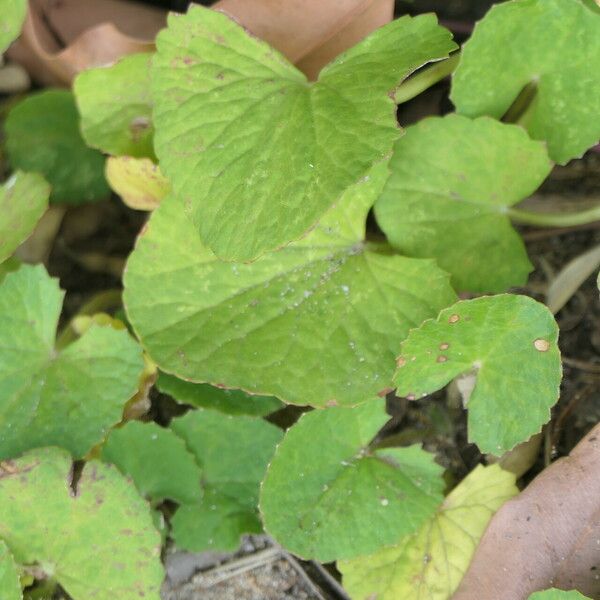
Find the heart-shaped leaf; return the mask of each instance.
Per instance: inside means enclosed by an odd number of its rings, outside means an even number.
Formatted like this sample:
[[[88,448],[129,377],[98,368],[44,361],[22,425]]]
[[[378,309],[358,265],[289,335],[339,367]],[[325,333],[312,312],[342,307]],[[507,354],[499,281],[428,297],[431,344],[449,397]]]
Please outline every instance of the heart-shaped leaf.
[[[142,597],[146,600],[158,600],[163,571],[160,559],[160,537],[153,525],[149,507],[136,491],[114,468],[94,461],[85,465],[74,491],[72,487],[73,466],[68,452],[55,448],[44,448],[29,452],[20,458],[0,463],[0,538],[4,540],[19,565],[35,565],[48,576],[56,580],[74,600],[129,600]]]
[[[0,539],[0,597],[4,600],[22,600],[22,594],[19,573],[13,557],[5,543]]]
[[[198,407],[216,410],[227,414],[234,415],[265,416],[281,408],[283,404],[276,398],[272,396],[265,396],[251,395],[239,390],[224,389],[205,384],[192,383],[161,372],[156,385],[161,392],[169,395],[178,402]]]
[[[19,36],[27,11],[27,0],[0,0],[0,14],[2,17],[0,20],[0,54],[2,54],[13,41]]]
[[[394,256],[386,246],[363,242],[366,213],[381,190],[386,174],[385,165],[378,165],[367,179],[349,190],[338,204],[306,238],[250,264],[232,264],[219,261],[202,243],[176,197],[167,197],[152,216],[127,264],[124,300],[130,321],[153,359],[163,369],[185,379],[244,389],[252,393],[271,394],[289,403],[323,405],[331,401],[354,405],[392,385],[395,353],[409,330],[455,300],[447,275],[431,261]]]
[[[52,186],[51,202],[57,202],[75,204],[107,198],[110,192],[104,177],[104,158],[101,153],[86,146],[79,129],[79,117],[72,93],[64,90],[46,90],[27,97],[12,108],[5,122],[6,148],[12,168],[41,173]]]
[[[170,14],[168,28],[159,33],[152,71],[156,148],[161,168],[197,224],[203,242],[223,259],[247,261],[296,239],[309,229],[340,197],[346,188],[365,176],[372,164],[385,158],[398,134],[392,91],[414,70],[429,61],[444,58],[455,48],[448,31],[438,26],[434,16],[404,17],[381,28],[324,68],[314,84],[273,48],[253,37],[225,14],[193,5],[185,16]]]
[[[477,24],[471,37],[464,46],[462,57],[453,78],[451,97],[459,113],[472,117],[486,115],[498,118],[505,114],[528,84],[535,85],[535,94],[529,106],[519,120],[534,139],[547,141],[550,155],[554,161],[564,164],[573,158],[580,156],[600,139],[600,68],[600,16],[577,0],[510,0],[493,6],[483,20]]]
[[[73,89],[81,117],[81,130],[84,138],[88,145],[113,155],[125,155],[133,157],[154,157],[153,144],[152,108],[149,73],[151,54],[142,53],[126,56],[114,65],[86,70],[80,73],[74,81]]]
[[[259,418],[244,416],[235,417],[209,410],[196,410],[172,421],[171,429],[184,440],[202,468],[202,478],[205,494],[201,502],[185,505],[178,510],[172,522],[174,540],[179,547],[194,551],[215,550],[233,550],[238,546],[240,536],[245,533],[257,533],[262,530],[257,512],[259,486],[273,453],[283,434],[279,428]]]
[[[561,361],[557,344],[558,327],[551,313],[545,306],[526,296],[504,294],[459,302],[441,312],[436,320],[428,320],[417,329],[413,330],[402,344],[395,381],[398,395],[413,399],[437,391],[458,375],[476,375],[476,382],[467,404],[469,411],[469,440],[477,444],[482,452],[500,455],[541,430],[542,425],[550,419],[550,407],[557,402],[561,377]]]
[[[4,185],[0,185],[0,263],[7,259],[22,242],[28,237],[47,208],[50,188],[47,182],[39,174],[16,172]]]
[[[443,117],[428,118],[409,128],[396,143],[390,165],[391,174],[375,207],[377,220],[393,245],[409,256],[435,258],[440,266],[452,274],[455,288],[478,292],[501,292],[512,286],[525,284],[532,267],[519,234],[511,227],[508,208],[533,193],[552,169],[543,143],[532,141],[520,127],[503,124],[486,117],[473,120],[456,115]]]
[[[443,487],[442,468],[433,462],[433,456],[416,447],[375,449],[368,447],[379,430],[389,418],[385,412],[383,399],[375,399],[354,407],[335,407],[306,413],[288,432],[276,452],[261,488],[260,506],[265,530],[295,555],[324,562],[364,555],[396,542],[401,536],[414,532],[434,513],[442,498]]]
[[[131,477],[140,493],[153,501],[168,499],[181,503],[199,502],[202,496],[201,485],[202,472],[193,455],[188,450],[184,441],[170,429],[163,428],[154,423],[142,423],[133,420],[121,428],[111,432],[102,449],[102,459],[116,465],[122,473]]]
[[[137,390],[139,377],[143,368],[141,349],[126,331],[116,331],[110,327],[93,326],[78,340],[63,350],[55,349],[55,337],[63,296],[56,280],[50,278],[42,266],[22,266],[17,272],[7,274],[0,286],[0,329],[2,336],[0,353],[0,458],[14,456],[28,449],[50,444],[66,448],[76,457],[82,457],[96,444],[102,440],[109,429],[121,420],[124,405]]]
[[[382,600],[410,599],[415,600],[449,600],[462,579],[477,545],[491,517],[505,501],[518,493],[514,475],[502,470],[497,464],[489,467],[478,466],[448,495],[435,514],[415,533],[402,539],[394,546],[380,550],[375,554],[337,563],[343,577],[343,583],[352,598],[376,598]]]

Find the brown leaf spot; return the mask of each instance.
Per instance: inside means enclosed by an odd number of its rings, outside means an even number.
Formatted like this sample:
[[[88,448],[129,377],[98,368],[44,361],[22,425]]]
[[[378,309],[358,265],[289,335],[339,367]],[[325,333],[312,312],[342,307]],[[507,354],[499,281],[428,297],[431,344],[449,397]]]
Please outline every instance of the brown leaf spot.
[[[335,407],[339,406],[339,403],[334,399],[330,399],[332,400],[328,400],[326,404],[327,407]]]
[[[442,350],[447,350],[449,347],[450,346],[449,343],[444,342],[440,344],[439,349]]]
[[[541,352],[544,352],[548,351],[550,347],[550,343],[546,340],[539,338],[534,341],[534,345],[535,349]]]
[[[447,361],[448,360],[447,356],[441,355],[439,355],[436,360],[437,360],[438,363],[443,363]]]
[[[401,356],[397,358],[396,363],[398,367],[403,367],[406,363],[406,359],[403,357]]]
[[[406,398],[407,400],[412,401],[416,399],[416,395],[413,393],[411,393],[406,396]]]
[[[453,314],[449,317],[448,322],[451,324],[457,323],[460,319],[460,316],[457,314]]]

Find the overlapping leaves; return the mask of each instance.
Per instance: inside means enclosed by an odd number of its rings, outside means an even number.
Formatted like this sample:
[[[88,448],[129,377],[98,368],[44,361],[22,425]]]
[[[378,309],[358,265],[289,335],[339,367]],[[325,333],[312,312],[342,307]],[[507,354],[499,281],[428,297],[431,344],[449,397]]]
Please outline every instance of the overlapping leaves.
[[[164,172],[196,223],[204,244],[222,258],[247,261],[300,237],[337,201],[345,190],[365,175],[372,164],[385,158],[398,134],[392,92],[409,73],[429,61],[446,57],[455,46],[448,31],[438,26],[433,15],[400,18],[383,27],[325,67],[314,84],[273,48],[253,37],[224,14],[193,5],[185,16],[170,14],[168,28],[159,33],[152,75],[157,154]]]
[[[415,532],[434,512],[441,500],[443,487],[442,468],[435,464],[432,456],[418,447],[375,449],[368,447],[375,435],[388,419],[384,409],[384,399],[374,399],[354,408],[338,407],[308,412],[289,430],[274,456],[262,486],[260,505],[266,530],[280,543],[299,556],[325,562],[367,554],[395,542],[403,535]]]
[[[329,402],[356,404],[390,386],[397,349],[409,330],[455,300],[446,275],[432,261],[394,256],[387,246],[363,242],[366,213],[381,189],[387,175],[384,164],[379,164],[364,181],[354,187],[305,239],[247,265],[221,262],[202,243],[176,197],[167,197],[153,214],[127,265],[124,299],[130,321],[148,352],[163,370],[189,380],[244,389],[252,393],[273,395],[288,402],[323,406]]]

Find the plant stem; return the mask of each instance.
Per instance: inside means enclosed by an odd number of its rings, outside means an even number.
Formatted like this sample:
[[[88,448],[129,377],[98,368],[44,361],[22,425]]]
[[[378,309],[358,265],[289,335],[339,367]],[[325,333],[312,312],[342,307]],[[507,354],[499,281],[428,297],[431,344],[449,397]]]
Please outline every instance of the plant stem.
[[[600,205],[590,209],[578,212],[556,213],[551,213],[535,212],[514,208],[509,208],[507,214],[511,219],[517,223],[542,227],[567,227],[588,224],[596,221],[600,221]]]
[[[395,100],[398,105],[406,102],[414,98],[449,75],[452,74],[458,64],[460,57],[460,50],[448,58],[438,62],[411,77],[401,84],[395,94]]]

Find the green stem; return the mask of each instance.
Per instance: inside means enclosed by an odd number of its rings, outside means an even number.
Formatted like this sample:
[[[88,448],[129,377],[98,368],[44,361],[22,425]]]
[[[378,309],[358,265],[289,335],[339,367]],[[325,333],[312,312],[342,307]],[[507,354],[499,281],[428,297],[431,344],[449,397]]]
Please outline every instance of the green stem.
[[[535,212],[514,208],[509,208],[507,214],[512,220],[520,224],[531,225],[542,227],[567,227],[588,224],[596,221],[600,221],[600,205],[590,209],[578,212],[556,213],[551,213]]]
[[[406,102],[414,98],[449,75],[452,74],[458,64],[460,57],[460,50],[447,59],[438,62],[411,77],[401,84],[395,94],[395,100],[398,105]]]

